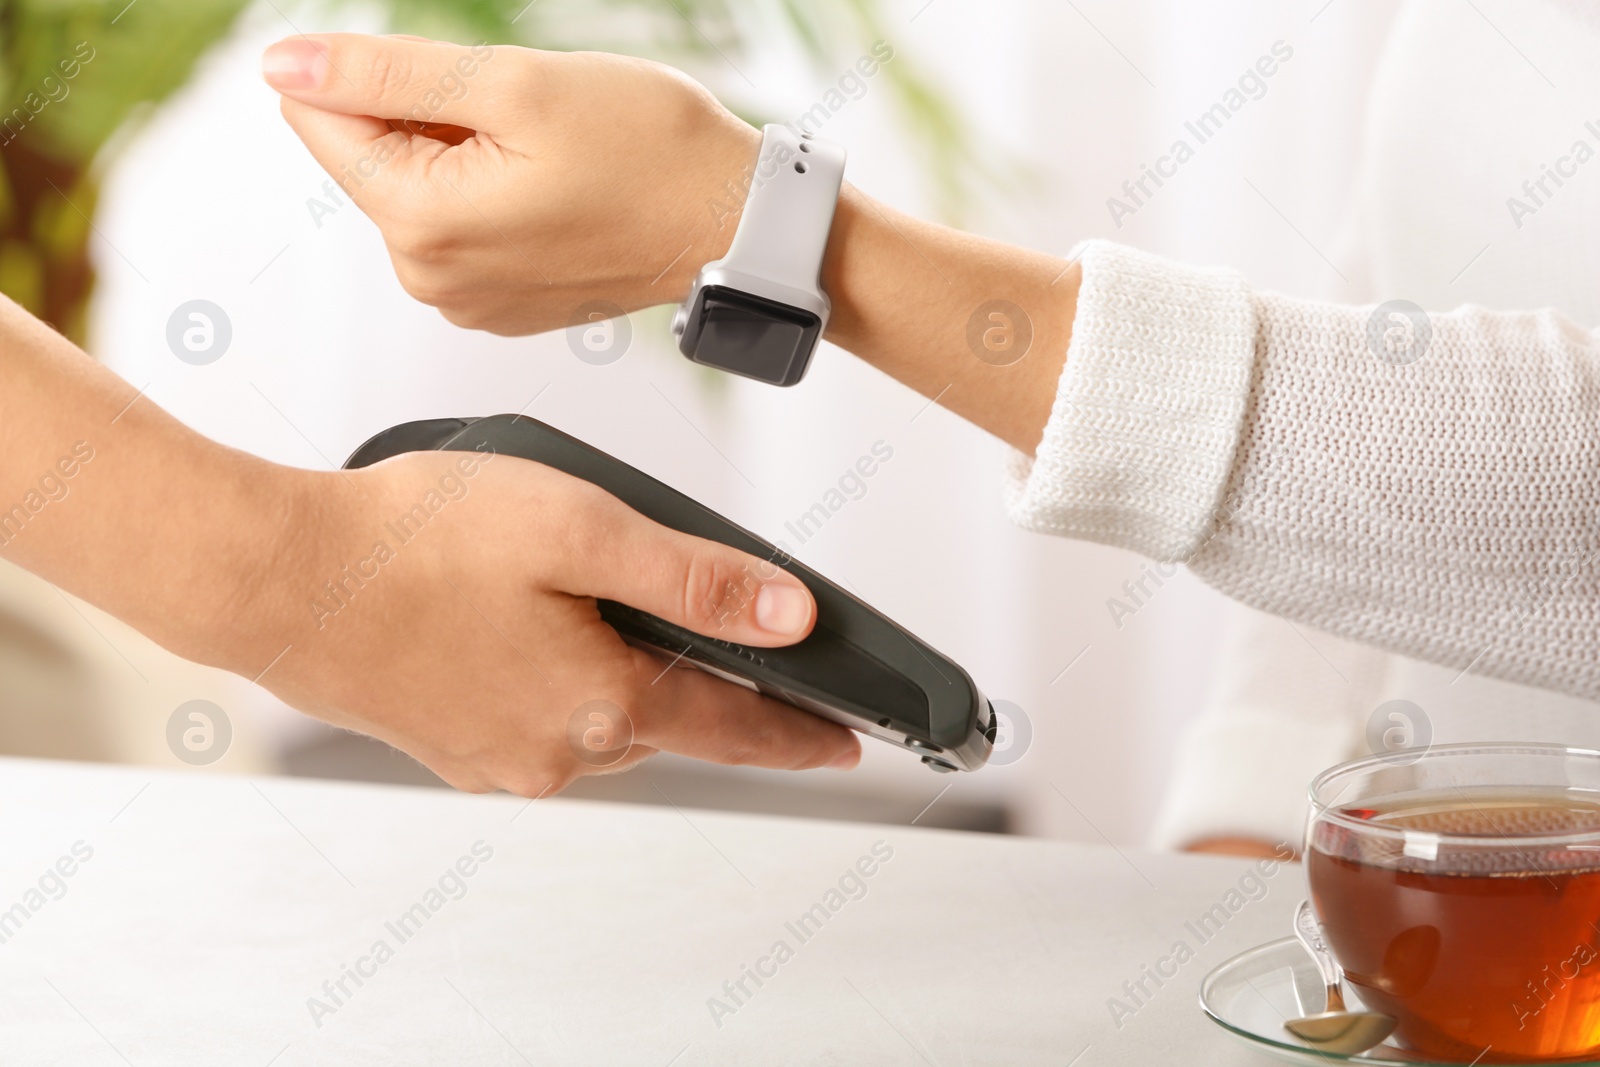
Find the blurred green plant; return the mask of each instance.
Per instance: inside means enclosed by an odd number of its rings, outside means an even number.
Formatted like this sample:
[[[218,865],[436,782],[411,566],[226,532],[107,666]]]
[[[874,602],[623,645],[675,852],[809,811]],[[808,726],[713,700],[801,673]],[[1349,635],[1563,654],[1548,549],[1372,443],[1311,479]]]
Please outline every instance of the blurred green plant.
[[[249,4],[240,0],[0,0],[0,115],[0,290],[68,335],[81,341],[94,277],[88,253],[99,183],[111,143],[130,122],[185,84],[207,49],[226,35]],[[751,43],[776,28],[788,31],[818,75],[836,77],[878,38],[895,44],[884,28],[880,0],[550,0],[377,0],[352,7],[384,13],[392,30],[445,39],[521,43],[546,48],[620,51],[670,62],[712,79],[726,66],[740,77],[718,87],[750,121],[766,121],[759,102],[744,97],[737,60],[748,56]],[[909,57],[898,55],[880,71],[925,161],[942,214],[956,218],[972,184],[985,178],[954,106]],[[314,17],[296,5],[294,23],[309,25]]]

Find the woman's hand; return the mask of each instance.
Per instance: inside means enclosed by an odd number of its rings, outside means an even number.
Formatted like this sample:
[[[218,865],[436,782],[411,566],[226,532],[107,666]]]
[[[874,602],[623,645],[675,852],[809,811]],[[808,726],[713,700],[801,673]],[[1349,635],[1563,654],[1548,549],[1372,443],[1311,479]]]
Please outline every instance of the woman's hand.
[[[521,458],[473,453],[418,452],[355,471],[311,472],[273,464],[206,440],[10,301],[0,299],[0,555],[118,616],[177,654],[256,680],[304,712],[385,739],[465,790],[505,789],[533,797],[558,791],[580,774],[623,768],[662,748],[716,762],[795,769],[856,764],[859,744],[848,729],[626,645],[600,618],[594,597],[620,601],[706,635],[760,647],[790,645],[810,633],[816,608],[803,583],[753,556],[659,526],[591,484]]]
[[[704,634],[759,647],[787,645],[810,633],[815,605],[800,581],[752,556],[658,526],[591,484],[531,461],[483,453],[413,453],[349,473],[304,474],[288,550],[258,587],[252,611],[282,621],[255,638],[251,659],[262,662],[283,652],[259,680],[298,709],[381,738],[408,752],[455,786],[474,792],[500,788],[531,797],[557,792],[579,775],[625,768],[659,749],[711,761],[793,769],[856,764],[860,746],[848,729],[627,645],[599,616],[595,597],[618,600]]]
[[[525,334],[565,326],[587,301],[604,300],[627,310],[681,299],[699,267],[727,249],[743,198],[741,179],[755,158],[760,136],[690,78],[661,64],[607,54],[545,52],[510,46],[461,46],[409,38],[326,34],[287,39],[266,50],[264,77],[283,94],[282,113],[334,181],[381,228],[399,279],[415,298],[439,308],[453,323],[503,334]]]
[[[725,253],[737,224],[761,138],[692,80],[662,65],[602,53],[551,53],[506,46],[471,48],[410,38],[325,34],[279,41],[264,55],[264,76],[284,95],[283,114],[330,176],[379,225],[404,288],[457,324],[506,334],[531,333],[587,321],[597,300],[625,310],[682,300],[701,266]],[[833,304],[826,338],[1021,449],[1032,451],[1048,418],[1070,337],[1080,274],[1073,263],[927,223],[876,202],[846,183],[835,215],[821,281]]]

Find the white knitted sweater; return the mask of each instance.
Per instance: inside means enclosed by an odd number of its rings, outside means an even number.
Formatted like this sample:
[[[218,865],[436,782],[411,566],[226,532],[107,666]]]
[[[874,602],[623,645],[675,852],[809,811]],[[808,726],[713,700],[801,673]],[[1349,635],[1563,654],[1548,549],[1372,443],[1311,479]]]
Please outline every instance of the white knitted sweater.
[[[1110,243],[1090,242],[1081,249],[1083,280],[1072,338],[1052,414],[1034,460],[1017,459],[1007,501],[1013,520],[1035,530],[1126,547],[1160,560],[1178,560],[1231,597],[1297,622],[1447,666],[1600,700],[1600,340],[1553,311],[1496,313],[1470,306],[1431,316],[1431,341],[1415,362],[1397,363],[1385,343],[1368,344],[1373,307],[1346,307],[1254,291],[1232,271],[1191,267]]]

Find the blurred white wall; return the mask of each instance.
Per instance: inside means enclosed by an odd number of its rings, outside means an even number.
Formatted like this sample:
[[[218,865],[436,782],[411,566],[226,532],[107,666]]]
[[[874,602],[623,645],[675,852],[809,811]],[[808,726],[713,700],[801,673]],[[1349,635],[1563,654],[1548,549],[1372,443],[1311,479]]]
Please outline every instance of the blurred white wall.
[[[633,315],[634,345],[618,364],[594,368],[573,357],[562,334],[507,340],[458,330],[399,289],[374,226],[349,205],[315,224],[306,204],[326,178],[278,117],[275,97],[256,75],[260,48],[292,29],[270,4],[254,11],[187,90],[128,139],[105,185],[96,260],[102,275],[92,330],[95,352],[179,417],[212,437],[289,464],[331,466],[373,431],[410,418],[527,411],[618,455],[776,540],[876,439],[890,443],[895,456],[855,500],[797,553],[962,662],[989,695],[1016,701],[1032,716],[1034,746],[1017,764],[955,779],[950,795],[1003,797],[1030,833],[1136,842],[1148,826],[1178,729],[1199,701],[1225,602],[1185,574],[1118,629],[1105,604],[1142,565],[1127,553],[1027,535],[1007,525],[998,499],[1003,446],[835,349],[825,350],[803,385],[781,392],[691,368],[667,345],[664,313]],[[971,122],[986,157],[1009,168],[1015,180],[972,206],[969,228],[1061,254],[1085,236],[1110,237],[1183,258],[1237,265],[1260,285],[1317,296],[1339,279],[1330,262],[1352,172],[1365,88],[1393,6],[1347,0],[1247,0],[1202,6],[1172,0],[909,0],[894,5],[884,34],[903,59],[931,71]],[[827,133],[851,147],[850,180],[897,205],[926,214],[933,200],[881,81],[834,119]],[[1265,91],[1118,229],[1105,204],[1279,39],[1294,49]],[[166,319],[178,304],[197,297],[217,302],[233,321],[232,347],[218,363],[197,368],[176,360],[165,344]],[[761,101],[781,116],[804,109],[838,74],[817,76],[777,43],[768,61],[745,64]],[[870,745],[860,776],[929,799],[947,784],[888,746]],[[266,732],[293,732],[297,720],[259,691],[238,710]],[[300,7],[286,9],[305,31],[351,25]]]

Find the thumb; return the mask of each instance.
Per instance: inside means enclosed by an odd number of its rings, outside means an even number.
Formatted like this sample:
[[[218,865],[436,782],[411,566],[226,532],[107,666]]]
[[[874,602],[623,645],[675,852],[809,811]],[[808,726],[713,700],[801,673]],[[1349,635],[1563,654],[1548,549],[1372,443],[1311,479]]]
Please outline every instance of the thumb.
[[[517,110],[514,105],[526,91],[514,76],[527,49],[481,44],[468,47],[405,37],[332,33],[286,38],[268,47],[262,56],[263,79],[285,96],[327,111],[402,121],[449,124],[485,131]]]
[[[608,493],[595,492],[591,522],[574,524],[583,528],[581,548],[569,554],[565,572],[557,575],[556,582],[565,592],[619,601],[701,634],[726,641],[758,647],[776,647],[796,643],[810,633],[816,619],[816,604],[806,585],[771,562],[712,541],[690,536],[651,521]]]

